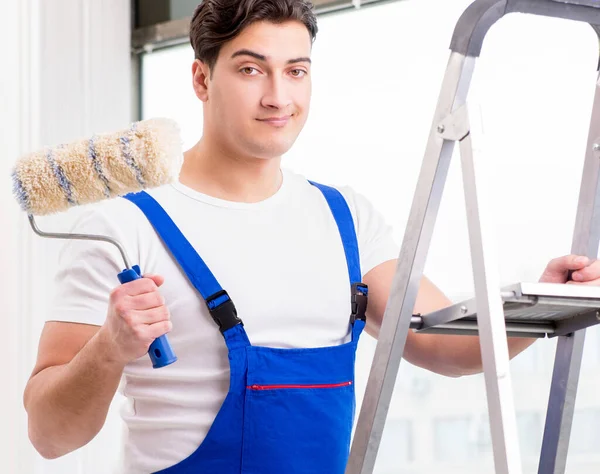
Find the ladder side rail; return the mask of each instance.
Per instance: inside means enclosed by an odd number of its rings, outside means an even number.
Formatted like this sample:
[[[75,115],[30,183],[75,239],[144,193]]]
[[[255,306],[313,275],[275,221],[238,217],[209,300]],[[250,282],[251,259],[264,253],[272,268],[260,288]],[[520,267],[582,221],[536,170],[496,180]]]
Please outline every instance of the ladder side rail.
[[[423,275],[425,263],[454,147],[455,141],[443,139],[438,129],[443,119],[465,102],[475,65],[475,59],[451,52],[418,180],[408,221],[379,336],[357,424],[345,474],[372,474],[400,363],[411,323],[419,285]]]
[[[516,474],[522,471],[516,415],[510,370],[507,331],[500,289],[499,265],[496,253],[495,230],[493,222],[493,211],[489,194],[489,160],[482,151],[479,145],[479,131],[471,130],[466,104],[457,119],[461,122],[460,152],[472,267],[480,346],[488,406],[495,472],[499,474]]]
[[[565,472],[567,455],[579,377],[585,337],[585,328],[564,336],[559,336],[556,351],[541,451],[538,474],[561,474]],[[600,237],[600,76],[597,81],[583,169],[571,253],[585,255],[594,259],[598,257],[598,249]]]

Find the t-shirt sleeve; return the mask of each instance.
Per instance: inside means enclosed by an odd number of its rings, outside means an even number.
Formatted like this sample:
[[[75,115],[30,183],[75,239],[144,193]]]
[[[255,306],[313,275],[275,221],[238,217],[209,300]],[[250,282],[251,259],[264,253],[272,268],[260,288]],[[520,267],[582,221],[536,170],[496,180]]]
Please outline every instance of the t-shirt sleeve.
[[[355,191],[349,187],[342,187],[340,190],[346,199],[352,212],[356,227],[362,275],[366,274],[372,269],[384,262],[398,258],[400,248],[394,238],[394,232],[393,227],[388,224],[383,216],[365,196]]]
[[[101,326],[105,320],[111,291],[120,284],[117,276],[125,267],[124,261],[117,247],[111,243],[86,240],[66,240],[59,254],[58,265],[55,275],[55,286],[54,293],[46,320],[51,321],[74,322]],[[74,233],[104,235],[114,238],[124,246],[129,258],[133,256],[124,235],[126,232],[111,220],[105,212],[98,208],[84,212],[69,231]]]

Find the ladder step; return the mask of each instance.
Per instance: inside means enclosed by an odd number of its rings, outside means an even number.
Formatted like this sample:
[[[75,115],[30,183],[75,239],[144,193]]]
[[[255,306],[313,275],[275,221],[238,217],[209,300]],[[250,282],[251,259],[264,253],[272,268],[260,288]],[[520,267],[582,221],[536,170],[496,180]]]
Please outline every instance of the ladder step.
[[[571,333],[600,323],[600,288],[591,286],[544,283],[518,283],[501,289],[500,294],[504,310],[506,328],[508,336],[521,337],[554,337]],[[477,319],[476,300],[474,298],[425,315],[413,315],[410,327],[418,332],[477,335]]]

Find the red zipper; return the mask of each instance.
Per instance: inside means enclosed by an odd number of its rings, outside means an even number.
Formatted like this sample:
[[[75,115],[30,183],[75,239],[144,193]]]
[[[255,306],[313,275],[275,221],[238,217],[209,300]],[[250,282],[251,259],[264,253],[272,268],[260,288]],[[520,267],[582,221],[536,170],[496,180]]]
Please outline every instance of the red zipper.
[[[301,385],[293,385],[289,384],[285,385],[260,385],[256,384],[248,386],[247,385],[247,389],[254,390],[262,390],[285,389],[317,389],[336,388],[353,385],[351,380],[347,382],[332,384],[323,384]]]

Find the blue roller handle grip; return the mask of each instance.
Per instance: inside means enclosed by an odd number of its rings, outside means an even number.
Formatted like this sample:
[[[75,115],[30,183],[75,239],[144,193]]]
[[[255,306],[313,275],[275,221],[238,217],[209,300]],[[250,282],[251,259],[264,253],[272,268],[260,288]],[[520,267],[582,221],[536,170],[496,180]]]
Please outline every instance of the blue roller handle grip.
[[[171,364],[177,360],[177,358],[171,347],[166,334],[154,340],[150,346],[148,352],[154,368],[160,368]],[[118,278],[121,284],[136,280],[141,278],[141,271],[138,265],[134,265],[132,269],[128,269],[118,274]]]

